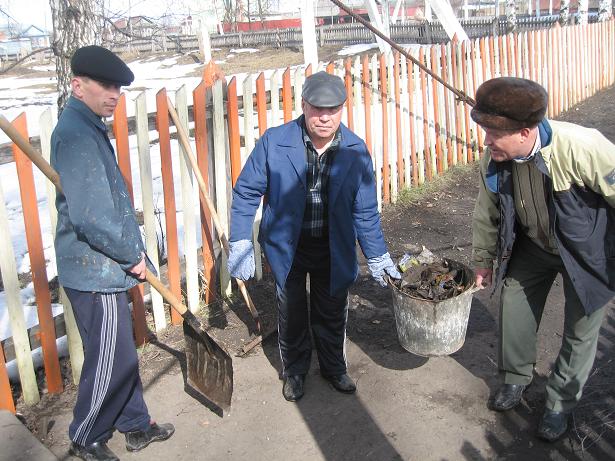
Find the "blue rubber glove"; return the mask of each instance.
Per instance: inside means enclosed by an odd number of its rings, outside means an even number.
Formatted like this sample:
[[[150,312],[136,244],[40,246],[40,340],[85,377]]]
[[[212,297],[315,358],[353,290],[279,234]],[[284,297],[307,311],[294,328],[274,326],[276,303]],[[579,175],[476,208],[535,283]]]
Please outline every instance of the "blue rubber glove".
[[[254,251],[252,241],[246,239],[233,242],[229,242],[229,254],[227,263],[228,271],[232,277],[240,280],[245,281],[254,276],[255,270]]]
[[[392,278],[396,279],[400,279],[401,275],[392,260],[388,252],[383,255],[378,257],[370,258],[367,261],[368,267],[373,278],[383,287],[387,286],[384,276],[387,274]]]

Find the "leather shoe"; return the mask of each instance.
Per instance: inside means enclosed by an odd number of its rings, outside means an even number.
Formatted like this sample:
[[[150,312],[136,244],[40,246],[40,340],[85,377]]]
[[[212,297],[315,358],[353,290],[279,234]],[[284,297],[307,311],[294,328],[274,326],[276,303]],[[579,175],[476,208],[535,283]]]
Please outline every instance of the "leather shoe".
[[[325,376],[325,377],[337,391],[348,394],[356,393],[356,385],[346,372],[345,374],[333,376]]]
[[[153,422],[147,430],[141,431],[125,432],[126,445],[127,451],[138,451],[148,446],[152,442],[165,440],[171,437],[175,431],[175,429],[173,425],[169,423],[159,425]]]
[[[119,459],[107,446],[106,442],[95,442],[86,446],[77,445],[76,443],[72,442],[69,449],[69,453],[70,455],[86,461],[119,461]]]
[[[304,393],[304,387],[305,375],[290,375],[285,377],[284,376],[283,389],[283,395],[286,400],[293,402],[297,401],[303,397]]]
[[[537,432],[537,436],[542,439],[549,442],[553,442],[555,441],[565,434],[568,428],[568,424],[569,414],[567,413],[554,411],[549,409],[546,409],[539,424]]]
[[[523,393],[528,386],[521,384],[503,384],[496,393],[491,404],[491,408],[496,411],[504,411],[509,410],[515,407],[520,403]]]

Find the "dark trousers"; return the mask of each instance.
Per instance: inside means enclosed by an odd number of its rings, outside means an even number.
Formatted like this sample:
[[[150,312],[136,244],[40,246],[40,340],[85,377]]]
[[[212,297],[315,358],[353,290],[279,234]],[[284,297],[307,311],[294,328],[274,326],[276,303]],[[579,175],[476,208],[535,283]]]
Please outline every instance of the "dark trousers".
[[[84,292],[65,288],[73,309],[84,347],[84,361],[80,379],[77,399],[73,412],[73,419],[69,428],[69,437],[75,443],[84,446],[99,441],[106,441],[111,437],[114,429],[124,432],[148,429],[150,422],[150,418],[147,407],[143,399],[143,391],[138,369],[138,360],[132,332],[132,322],[126,293],[100,293]]]
[[[547,394],[546,407],[552,410],[570,412],[581,398],[583,387],[589,375],[594,361],[600,329],[606,308],[601,308],[589,315],[586,314],[560,256],[551,254],[541,249],[525,236],[520,236],[515,245],[501,295],[500,318],[500,369],[504,374],[505,384],[529,384],[532,380],[537,354],[536,350],[537,334],[546,300],[552,285],[558,273],[562,273],[565,302],[563,307],[564,315],[564,328],[561,347],[553,371],[548,379],[546,388]]]
[[[328,238],[317,238],[301,237],[290,272],[283,288],[277,285],[278,318],[278,338],[284,376],[307,374],[310,364],[312,348],[310,330],[313,335],[321,372],[324,376],[334,376],[346,373],[345,332],[347,317],[347,291],[337,296],[330,296],[330,255]],[[306,286],[306,277],[308,273],[310,277],[310,304],[308,309]]]

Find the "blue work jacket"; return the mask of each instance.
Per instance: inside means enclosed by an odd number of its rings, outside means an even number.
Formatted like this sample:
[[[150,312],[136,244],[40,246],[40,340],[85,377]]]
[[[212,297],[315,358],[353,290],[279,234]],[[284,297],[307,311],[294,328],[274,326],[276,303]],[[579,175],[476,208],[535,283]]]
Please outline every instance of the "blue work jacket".
[[[56,195],[58,218],[55,242],[57,268],[60,284],[75,290],[97,292],[117,292],[124,291],[136,285],[139,281],[126,271],[139,262],[144,248],[139,227],[127,188],[120,171],[103,121],[80,100],[70,97],[53,132],[51,140],[51,164],[59,174],[63,192]]]
[[[262,196],[266,197],[258,240],[262,246],[278,286],[283,287],[292,264],[300,235],[307,194],[306,180],[307,160],[302,134],[301,117],[281,126],[268,129],[260,139],[247,161],[235,185],[231,210],[230,241],[251,239],[254,217]],[[329,241],[331,256],[331,294],[335,295],[344,291],[354,282],[358,273],[356,246],[357,239],[366,258],[378,257],[387,252],[378,211],[372,160],[363,141],[342,124],[341,128],[341,141],[330,171],[328,194]]]

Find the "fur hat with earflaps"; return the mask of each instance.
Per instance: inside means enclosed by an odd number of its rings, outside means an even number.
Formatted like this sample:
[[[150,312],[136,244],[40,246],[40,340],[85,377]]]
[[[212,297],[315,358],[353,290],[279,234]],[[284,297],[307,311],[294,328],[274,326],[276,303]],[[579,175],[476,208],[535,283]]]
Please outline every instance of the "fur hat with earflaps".
[[[526,79],[511,77],[501,77],[485,81],[478,89],[476,93],[476,103],[471,112],[472,119],[478,124],[485,128],[508,130],[519,130],[523,128],[531,128],[537,125],[544,118],[548,103],[548,96],[546,90],[536,82]]]

